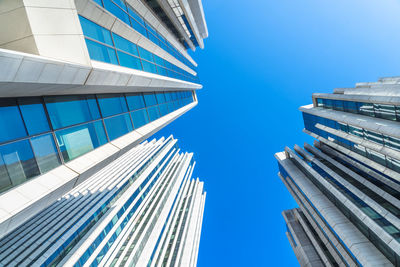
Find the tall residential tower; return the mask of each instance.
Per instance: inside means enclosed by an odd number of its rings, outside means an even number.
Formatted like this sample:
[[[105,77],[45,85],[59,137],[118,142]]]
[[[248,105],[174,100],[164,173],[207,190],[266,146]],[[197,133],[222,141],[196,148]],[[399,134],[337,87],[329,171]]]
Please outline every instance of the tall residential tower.
[[[358,83],[355,88],[335,89],[334,94],[313,94],[313,104],[301,107],[305,127],[304,132],[316,139],[313,146],[306,143],[303,148],[297,145],[292,149],[286,147],[284,152],[275,154],[279,167],[279,176],[300,207],[299,208],[282,212],[287,225],[287,235],[301,266],[400,266],[400,77],[382,78],[376,83]]]
[[[145,142],[147,138],[198,104],[195,91],[202,88],[196,70],[197,64],[186,51],[204,47],[203,40],[208,34],[201,0],[63,0],[51,1],[21,0],[2,0],[0,4],[0,265],[15,266],[45,266],[49,265],[88,266],[96,265],[141,266],[196,266],[205,195],[202,183],[191,178],[194,166],[193,155],[180,152],[173,137]]]

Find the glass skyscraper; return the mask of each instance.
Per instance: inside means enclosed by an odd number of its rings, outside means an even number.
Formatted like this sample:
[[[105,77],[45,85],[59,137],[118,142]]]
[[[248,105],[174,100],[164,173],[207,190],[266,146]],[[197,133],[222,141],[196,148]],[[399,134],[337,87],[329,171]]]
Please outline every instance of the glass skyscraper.
[[[164,0],[65,0],[56,1],[6,0],[0,2],[0,23],[2,30],[0,41],[0,265],[13,266],[53,266],[57,265],[78,266],[196,266],[205,196],[202,182],[191,178],[195,163],[192,154],[180,152],[173,137],[146,142],[150,136],[197,105],[196,90],[202,88],[196,70],[197,64],[186,51],[204,47],[203,39],[209,36],[201,0],[168,1]]]
[[[279,167],[279,176],[298,204],[300,208],[284,211],[283,215],[287,225],[287,236],[300,264],[306,266],[400,266],[400,260],[400,78],[396,77],[381,78],[378,82],[356,84],[355,88],[336,88],[333,94],[312,94],[313,104],[301,107],[305,126],[304,132],[315,138],[313,146],[306,143],[303,148],[296,145],[293,149],[286,147],[284,152],[275,154]]]

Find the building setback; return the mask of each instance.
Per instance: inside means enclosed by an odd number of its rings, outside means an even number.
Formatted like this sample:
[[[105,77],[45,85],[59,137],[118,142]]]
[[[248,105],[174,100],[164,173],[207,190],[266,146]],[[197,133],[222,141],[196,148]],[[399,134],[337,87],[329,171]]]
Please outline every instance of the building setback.
[[[301,266],[400,266],[400,77],[381,78],[377,83],[357,83],[355,88],[343,88],[335,89],[333,94],[313,94],[313,104],[301,107],[305,127],[303,131],[316,139],[313,146],[305,143],[303,148],[296,145],[293,149],[286,147],[284,152],[275,154],[279,168],[279,176],[300,207],[282,212],[287,225],[287,236]]]
[[[188,49],[203,48],[208,33],[201,0],[168,1],[164,0],[63,0],[54,1],[18,0],[0,0],[0,96],[0,266],[53,266],[57,265],[78,266],[196,266],[205,196],[203,183],[191,178],[195,163],[192,154],[180,152],[173,137],[146,142],[149,137],[197,105],[196,90],[202,88],[197,73],[197,64],[188,53]]]

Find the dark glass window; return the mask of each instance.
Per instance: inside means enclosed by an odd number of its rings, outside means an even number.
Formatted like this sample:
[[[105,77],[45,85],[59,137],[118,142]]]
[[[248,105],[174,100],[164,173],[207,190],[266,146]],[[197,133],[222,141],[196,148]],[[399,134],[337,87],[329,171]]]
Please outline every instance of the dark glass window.
[[[144,96],[145,102],[147,107],[152,106],[157,104],[156,98],[154,94],[153,93],[149,94],[146,94],[145,92]]]
[[[27,135],[23,121],[19,110],[14,99],[5,99],[0,101],[0,142],[3,142],[23,137]]]
[[[153,121],[159,118],[160,116],[160,115],[159,111],[158,106],[155,106],[147,108],[150,121]]]
[[[129,114],[123,114],[121,115],[115,116],[104,120],[106,127],[109,139],[111,141],[123,135],[124,135],[133,130],[133,129]]]
[[[44,173],[56,167],[61,164],[52,134],[45,134],[31,139],[31,142],[34,154],[41,173]]]
[[[84,35],[91,38],[103,43],[113,46],[113,44],[111,36],[110,31],[91,21],[83,17],[79,16],[79,17]]]
[[[98,119],[100,116],[96,102],[95,97],[93,96],[57,96],[53,97],[45,97],[45,101],[49,116],[54,129],[57,129],[92,120]]]
[[[21,141],[15,142],[0,146],[0,153],[3,161],[7,170],[8,176],[13,186],[15,186],[24,182],[28,179],[32,177],[36,176],[40,174],[40,172],[33,154],[31,146],[28,139],[26,139]],[[5,176],[0,179],[4,180]]]
[[[360,107],[360,114],[373,117],[375,116],[373,104],[371,103],[359,103]]]
[[[56,138],[65,162],[67,162],[88,152],[106,143],[107,139],[104,130],[104,128],[101,121],[97,121],[95,122],[77,126],[58,131],[56,133]]]
[[[394,105],[374,104],[375,116],[379,118],[390,120],[396,120],[396,116],[395,107]]]
[[[33,135],[44,132],[50,131],[50,129],[46,115],[42,104],[40,98],[24,98],[18,100],[20,107],[21,112],[29,135]]]
[[[149,121],[146,109],[143,109],[139,110],[132,112],[131,113],[132,118],[134,127],[136,129],[148,123]]]
[[[143,95],[139,93],[140,94],[126,94],[126,97],[128,105],[130,111],[132,111],[143,108],[145,107],[144,98],[143,100]]]
[[[102,114],[104,117],[111,116],[116,114],[123,113],[128,111],[125,99],[123,95],[119,94],[113,94],[111,95],[98,95],[98,99],[100,107]]]

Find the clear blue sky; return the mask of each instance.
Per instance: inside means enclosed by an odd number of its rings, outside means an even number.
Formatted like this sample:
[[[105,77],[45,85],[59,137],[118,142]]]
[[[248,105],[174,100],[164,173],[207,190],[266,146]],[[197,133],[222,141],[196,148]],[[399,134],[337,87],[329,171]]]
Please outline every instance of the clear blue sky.
[[[282,210],[296,207],[295,203],[277,176],[277,165],[272,154],[295,144],[313,140],[301,132],[303,125],[298,106],[311,103],[311,92],[331,92],[336,87],[351,87],[357,82],[375,81],[382,76],[400,75],[400,1],[390,0],[296,0],[203,0],[210,37],[205,40],[205,49],[196,51],[192,56],[199,64],[198,71],[204,88],[198,92],[199,105],[161,131],[157,136],[175,134],[181,148],[194,153],[197,163],[195,175],[205,182],[207,196],[200,247],[198,267],[241,266],[298,266],[297,262],[285,235],[285,226],[281,214]]]

